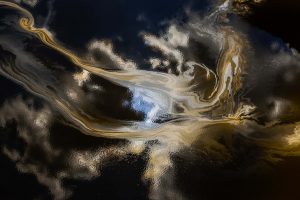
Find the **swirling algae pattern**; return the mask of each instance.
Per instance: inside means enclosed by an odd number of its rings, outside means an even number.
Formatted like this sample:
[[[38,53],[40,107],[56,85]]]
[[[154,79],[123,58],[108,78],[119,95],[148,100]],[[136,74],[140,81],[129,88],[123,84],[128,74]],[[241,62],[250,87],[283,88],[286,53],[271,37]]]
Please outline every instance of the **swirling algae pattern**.
[[[157,95],[168,104],[163,112],[172,116],[168,121],[160,123],[153,120],[147,123],[128,120],[117,120],[100,116],[96,117],[88,114],[82,108],[78,108],[63,95],[53,91],[41,84],[35,79],[30,77],[30,72],[23,72],[13,66],[1,66],[0,70],[1,74],[21,84],[29,91],[45,99],[76,127],[86,134],[98,137],[117,138],[135,141],[142,141],[157,140],[161,143],[161,147],[155,147],[150,152],[149,162],[144,174],[144,178],[153,180],[153,188],[158,187],[159,179],[167,168],[171,166],[170,154],[186,147],[195,146],[197,140],[201,139],[202,134],[210,131],[216,126],[229,126],[239,130],[255,129],[260,131],[262,135],[271,135],[267,138],[261,138],[252,136],[245,131],[240,131],[257,145],[263,147],[266,151],[282,155],[299,155],[299,128],[300,122],[294,122],[288,124],[277,122],[281,120],[275,120],[266,124],[258,123],[258,114],[256,104],[235,98],[244,87],[244,76],[247,72],[248,60],[247,54],[249,46],[247,37],[225,23],[217,25],[214,30],[221,36],[220,52],[215,71],[203,64],[190,62],[189,69],[185,71],[179,71],[178,75],[167,73],[137,69],[129,69],[111,70],[100,66],[80,56],[61,45],[47,29],[35,27],[34,18],[30,12],[17,4],[6,1],[0,1],[0,5],[18,11],[22,16],[19,20],[19,25],[23,31],[36,37],[44,44],[67,58],[76,66],[78,71],[84,72],[74,76],[79,80],[86,75],[93,75],[105,79],[118,86],[132,90],[139,89],[153,96]],[[195,88],[201,77],[211,82],[211,91],[202,97]],[[212,21],[221,19],[230,1],[221,4],[207,19]],[[144,147],[134,149],[131,145],[129,152],[140,153]],[[212,141],[210,145],[216,144]]]
[[[109,80],[117,84],[127,87],[140,87],[163,93],[171,97],[174,103],[182,106],[184,112],[178,113],[173,113],[186,121],[200,121],[208,123],[216,123],[224,121],[232,121],[232,117],[220,120],[212,120],[201,117],[199,113],[203,112],[207,112],[215,107],[220,103],[220,99],[228,99],[237,92],[241,86],[240,73],[241,75],[244,59],[242,53],[244,45],[240,36],[228,27],[224,27],[222,31],[225,38],[221,55],[218,64],[217,71],[217,75],[206,67],[202,65],[198,65],[207,73],[207,78],[216,77],[216,86],[207,99],[203,101],[199,100],[200,99],[190,88],[191,80],[198,78],[191,75],[174,76],[176,75],[141,70],[127,71],[109,71],[97,66],[93,66],[89,61],[82,59],[72,52],[59,45],[48,30],[44,28],[35,28],[33,16],[28,11],[16,4],[8,2],[2,1],[1,5],[10,7],[16,9],[26,16],[19,20],[21,28],[37,36],[44,44],[58,51],[69,58],[76,66],[91,73]],[[161,134],[173,126],[176,127],[176,123],[169,122],[162,127],[156,130],[136,131],[130,128],[126,127],[126,131],[118,130],[110,130],[110,128],[96,129],[93,122],[89,121],[77,113],[59,98],[55,98],[54,101],[61,110],[84,128],[86,132],[96,136],[113,137],[119,138],[152,136]],[[22,81],[31,91],[47,98],[51,98],[41,90],[44,90],[36,86],[27,79]],[[170,126],[167,129],[165,126]],[[233,120],[239,120],[238,118]]]

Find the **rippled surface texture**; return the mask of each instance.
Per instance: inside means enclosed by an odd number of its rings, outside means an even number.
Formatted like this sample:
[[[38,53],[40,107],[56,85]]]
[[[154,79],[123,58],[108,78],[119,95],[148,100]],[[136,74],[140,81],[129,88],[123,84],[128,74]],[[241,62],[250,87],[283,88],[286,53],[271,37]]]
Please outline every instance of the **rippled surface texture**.
[[[263,21],[280,4],[296,13],[300,10],[298,3],[278,1],[234,0],[218,1],[211,0],[191,1],[176,0],[163,2],[159,1],[88,0],[20,0],[16,1],[0,1],[0,104],[1,177],[2,175],[0,194],[4,199],[231,199],[300,199],[297,187],[300,180],[299,168],[300,138],[300,67],[297,41],[287,34],[289,29],[278,31],[281,27],[290,27],[279,22],[274,30]]]

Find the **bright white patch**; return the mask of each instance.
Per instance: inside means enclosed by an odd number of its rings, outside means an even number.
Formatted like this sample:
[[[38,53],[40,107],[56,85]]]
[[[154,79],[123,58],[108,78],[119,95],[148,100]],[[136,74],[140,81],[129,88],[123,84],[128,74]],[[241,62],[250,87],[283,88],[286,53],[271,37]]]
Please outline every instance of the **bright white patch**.
[[[49,113],[48,113],[43,112],[39,113],[34,121],[34,124],[39,127],[41,128],[45,128],[47,126],[49,119]]]
[[[34,7],[38,2],[38,0],[23,0],[23,4],[24,3],[32,7]]]
[[[84,83],[88,81],[90,77],[90,75],[88,71],[84,70],[80,73],[77,73],[73,75],[74,80],[79,84],[77,85],[81,87],[83,84]]]
[[[189,34],[182,32],[178,31],[177,27],[175,25],[171,25],[168,30],[167,34],[163,37],[165,37],[167,42],[173,46],[176,47],[187,47],[189,39]]]
[[[171,109],[171,105],[170,101],[167,96],[163,95],[163,94],[151,91],[146,89],[140,88],[136,88],[132,89],[132,100],[130,103],[133,110],[144,113],[145,117],[145,124],[150,125],[165,114],[170,113]]]
[[[153,70],[154,69],[160,66],[161,64],[161,60],[157,58],[151,58],[150,57],[149,62],[152,66]]]
[[[143,140],[131,140],[129,146],[130,151],[136,154],[140,154],[145,148],[145,141]]]
[[[168,67],[170,65],[170,61],[166,60],[165,60],[162,62],[164,66]]]
[[[133,63],[135,62],[129,60],[127,61],[125,60],[121,57],[113,52],[113,46],[111,42],[99,41],[95,41],[91,43],[89,47],[90,50],[98,50],[103,53],[107,56],[119,67],[124,70],[132,70],[137,68],[136,63]]]
[[[284,113],[289,106],[289,102],[287,100],[280,98],[270,97],[269,102],[269,103],[273,103],[274,106],[272,110],[271,109],[269,115],[274,119],[278,118],[279,117]]]
[[[182,53],[180,51],[170,44],[165,40],[161,38],[157,38],[157,37],[152,35],[146,34],[144,37],[145,44],[149,46],[159,50],[161,52],[166,56],[171,59],[175,59],[177,62],[177,69],[180,73],[182,70],[183,59],[184,60]]]
[[[71,99],[76,101],[76,99],[77,101],[79,97],[78,96],[78,95],[74,90],[70,89],[67,91],[67,96]]]
[[[104,91],[104,88],[102,86],[94,84],[93,86],[92,84],[89,88],[93,90]]]
[[[188,47],[189,35],[190,34],[178,31],[178,29],[175,25],[171,25],[168,30],[166,34],[159,37],[149,34],[144,34],[143,37],[145,44],[158,50],[163,54],[169,58],[167,59],[175,59],[178,63],[176,67],[178,72],[182,72],[182,67],[184,60],[182,52],[178,49],[176,48],[181,47]],[[168,67],[170,63],[168,60],[164,65]],[[156,64],[158,63],[153,63]]]

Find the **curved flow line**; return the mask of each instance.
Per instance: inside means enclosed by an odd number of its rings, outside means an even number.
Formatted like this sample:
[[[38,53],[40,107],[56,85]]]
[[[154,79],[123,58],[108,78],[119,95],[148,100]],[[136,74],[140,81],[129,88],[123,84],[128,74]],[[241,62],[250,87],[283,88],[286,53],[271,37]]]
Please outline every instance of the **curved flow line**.
[[[186,132],[192,133],[205,125],[219,123],[226,123],[232,121],[240,120],[226,117],[219,120],[213,120],[202,117],[199,113],[208,112],[220,104],[221,99],[225,99],[229,100],[232,95],[241,87],[240,76],[242,70],[240,66],[243,60],[242,51],[244,46],[242,40],[239,35],[226,26],[222,29],[224,37],[224,46],[218,64],[217,71],[217,75],[210,71],[217,78],[214,90],[207,101],[200,101],[198,96],[191,91],[187,90],[190,80],[170,74],[166,74],[157,72],[152,72],[140,70],[128,71],[111,71],[96,67],[58,44],[48,30],[44,28],[38,28],[34,27],[34,19],[30,12],[14,3],[4,1],[0,1],[0,5],[16,9],[22,13],[27,17],[22,17],[19,22],[20,26],[26,31],[35,35],[46,45],[66,56],[77,66],[94,74],[100,76],[120,85],[124,86],[128,88],[133,87],[140,87],[164,93],[169,96],[183,108],[184,113],[177,113],[181,120],[176,122],[172,121],[165,123],[160,127],[150,130],[138,130],[134,127],[125,127],[120,130],[99,129],[97,124],[90,120],[84,118],[77,112],[72,110],[65,101],[53,97],[49,99],[51,103],[55,102],[55,105],[66,115],[79,125],[85,133],[97,136],[117,138],[126,138],[130,137],[134,138],[153,137],[159,136],[166,137],[170,131],[174,131],[174,136],[182,134]],[[22,82],[29,90],[47,99],[49,97],[43,89],[35,87],[31,82],[24,77],[16,80]],[[233,61],[236,56],[240,62]],[[207,70],[209,69],[204,66],[201,67]]]

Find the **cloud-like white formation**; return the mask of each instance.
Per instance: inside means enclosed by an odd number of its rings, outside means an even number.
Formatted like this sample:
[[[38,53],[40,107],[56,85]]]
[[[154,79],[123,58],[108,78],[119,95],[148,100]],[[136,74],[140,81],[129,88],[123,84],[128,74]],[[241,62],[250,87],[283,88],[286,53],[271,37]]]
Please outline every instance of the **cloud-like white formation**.
[[[18,136],[26,143],[26,147],[25,151],[23,155],[20,154],[18,149],[8,149],[8,147],[3,147],[1,151],[11,159],[16,162],[16,166],[21,172],[26,173],[31,173],[36,175],[38,181],[42,184],[48,186],[50,190],[53,194],[56,199],[60,199],[64,198],[67,193],[63,188],[60,181],[59,177],[53,177],[47,173],[47,167],[42,165],[39,160],[34,160],[31,155],[32,149],[38,147],[38,150],[42,152],[47,160],[51,160],[60,154],[59,150],[52,147],[49,141],[49,134],[48,129],[53,117],[51,110],[46,106],[39,110],[36,110],[33,106],[33,100],[24,101],[20,96],[16,99],[11,101],[6,101],[0,110],[0,126],[5,127],[9,121],[14,120],[17,124]]]
[[[66,178],[89,180],[98,177],[100,174],[100,168],[105,166],[106,161],[115,158],[121,158],[130,153],[140,153],[143,149],[143,143],[133,143],[123,147],[121,146],[116,147],[112,146],[102,148],[100,145],[98,149],[90,150],[63,149],[63,147],[55,146],[51,143],[51,134],[61,134],[57,133],[51,132],[51,127],[54,116],[54,114],[49,107],[45,105],[39,109],[34,108],[33,104],[34,104],[33,100],[23,100],[20,96],[14,100],[7,101],[0,109],[0,126],[4,127],[13,119],[16,123],[18,137],[25,142],[25,149],[24,153],[19,152],[22,150],[4,146],[1,149],[2,153],[9,157],[12,161],[16,162],[16,166],[19,171],[25,173],[31,173],[35,175],[40,183],[48,187],[55,199],[64,199],[68,197],[72,194],[72,191],[65,187],[61,181]],[[35,151],[39,151],[39,154],[43,157],[35,157]],[[51,174],[48,169],[52,168]],[[54,167],[57,165],[62,167]]]
[[[83,83],[87,82],[90,78],[90,73],[88,71],[84,70],[80,73],[75,73],[73,76],[74,80],[79,84],[77,85],[81,87],[83,84]]]
[[[171,25],[168,30],[167,33],[159,37],[152,35],[148,33],[142,33],[143,38],[145,42],[145,44],[159,51],[170,60],[175,62],[177,63],[176,68],[177,72],[181,73],[183,70],[184,57],[182,53],[178,48],[179,47],[187,47],[189,39],[189,35],[188,33],[180,32],[175,25]],[[154,68],[158,66],[157,60],[156,60],[151,59],[150,62]]]
[[[151,65],[153,69],[154,69],[160,66],[161,64],[161,60],[158,58],[151,58],[150,57],[149,62]]]
[[[120,56],[115,53],[114,54],[112,42],[107,41],[94,41],[90,43],[88,47],[89,50],[97,53],[98,52],[103,55],[110,59],[110,61],[114,63],[118,68],[125,70],[132,70],[137,68],[137,67],[136,63],[130,60],[126,60],[124,59]]]
[[[189,38],[189,33],[187,33],[179,31],[176,25],[171,25],[168,29],[167,33],[163,36],[166,41],[170,44],[175,47],[186,47],[188,46]]]

